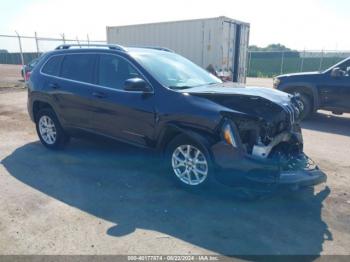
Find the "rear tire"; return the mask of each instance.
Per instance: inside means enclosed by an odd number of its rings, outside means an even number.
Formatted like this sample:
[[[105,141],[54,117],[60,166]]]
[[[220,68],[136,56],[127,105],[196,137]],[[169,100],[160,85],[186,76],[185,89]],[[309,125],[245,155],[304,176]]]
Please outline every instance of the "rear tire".
[[[175,183],[183,188],[193,191],[202,189],[214,185],[213,171],[213,167],[209,152],[206,148],[183,135],[179,135],[172,140],[167,147],[165,154],[165,159],[168,172]]]
[[[69,143],[69,137],[64,131],[61,125],[58,120],[56,115],[52,109],[48,108],[44,108],[39,111],[35,116],[36,128],[37,133],[42,144],[47,148],[55,150],[63,148],[65,144]]]

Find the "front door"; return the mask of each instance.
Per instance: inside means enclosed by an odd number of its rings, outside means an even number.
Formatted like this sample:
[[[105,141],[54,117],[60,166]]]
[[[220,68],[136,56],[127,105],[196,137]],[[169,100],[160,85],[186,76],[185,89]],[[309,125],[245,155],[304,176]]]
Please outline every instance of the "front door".
[[[98,56],[97,69],[97,86],[95,86],[92,93],[94,97],[93,108],[93,114],[91,119],[92,127],[96,132],[119,139],[124,141],[142,146],[148,146],[154,135],[155,114],[154,105],[154,97],[153,93],[146,93],[139,91],[124,91],[124,84],[127,79],[136,77],[143,78],[137,70],[131,63],[121,56],[109,54],[102,54]]]
[[[342,111],[350,111],[350,59],[337,67],[340,69],[340,74],[336,76],[332,76],[330,72],[325,73],[324,77],[321,84],[320,83],[321,89],[320,91],[322,107]]]

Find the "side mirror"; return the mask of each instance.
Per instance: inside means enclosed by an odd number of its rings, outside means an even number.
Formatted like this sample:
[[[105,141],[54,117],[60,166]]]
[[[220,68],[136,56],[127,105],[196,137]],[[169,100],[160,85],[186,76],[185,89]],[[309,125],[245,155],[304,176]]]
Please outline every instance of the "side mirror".
[[[124,84],[124,90],[127,91],[135,91],[150,92],[151,90],[151,89],[148,85],[143,79],[139,78],[129,78],[131,79],[127,79]]]
[[[338,77],[342,76],[342,70],[341,72],[340,68],[336,67],[337,68],[333,68],[331,72],[331,76],[334,77]]]

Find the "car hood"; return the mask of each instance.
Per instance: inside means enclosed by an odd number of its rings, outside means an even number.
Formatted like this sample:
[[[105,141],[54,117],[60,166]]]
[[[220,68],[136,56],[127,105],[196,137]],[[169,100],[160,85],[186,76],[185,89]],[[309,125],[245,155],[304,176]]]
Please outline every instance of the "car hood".
[[[277,76],[277,78],[283,78],[296,76],[297,77],[303,77],[319,75],[322,73],[318,71],[313,71],[315,72],[305,72],[297,73],[285,74]]]
[[[180,91],[188,94],[204,98],[219,105],[235,112],[251,116],[255,118],[262,118],[269,121],[277,118],[281,119],[281,118],[285,119],[289,111],[288,110],[292,96],[288,94],[271,88],[255,87],[245,87],[231,83],[218,85],[197,87],[186,89]]]

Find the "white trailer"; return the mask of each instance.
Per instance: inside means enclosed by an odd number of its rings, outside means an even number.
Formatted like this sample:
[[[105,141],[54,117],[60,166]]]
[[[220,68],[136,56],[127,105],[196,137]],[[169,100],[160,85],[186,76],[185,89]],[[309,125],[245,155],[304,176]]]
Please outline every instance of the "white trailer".
[[[146,46],[165,47],[173,50],[189,59],[203,68],[207,68],[211,64],[221,76],[227,75],[235,82],[245,83],[247,68],[247,58],[250,24],[225,17],[217,17],[215,18],[199,19],[191,20],[145,24],[121,26],[107,26],[107,40],[109,44],[119,44],[127,46]]]

